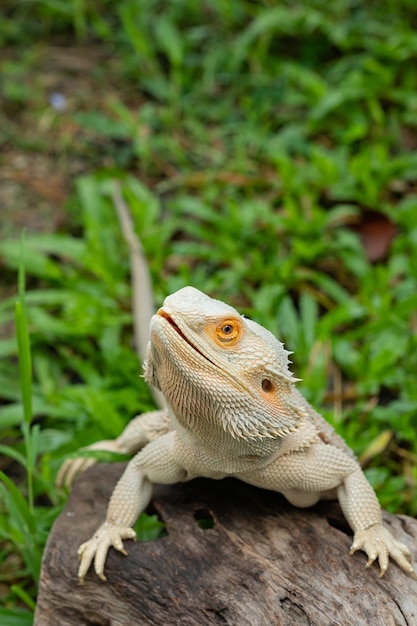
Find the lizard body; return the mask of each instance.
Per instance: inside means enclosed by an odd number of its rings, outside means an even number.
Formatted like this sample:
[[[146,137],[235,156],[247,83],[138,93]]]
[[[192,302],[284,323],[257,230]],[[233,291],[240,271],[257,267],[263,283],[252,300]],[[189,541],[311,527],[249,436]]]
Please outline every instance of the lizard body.
[[[355,534],[351,552],[361,549],[368,554],[368,567],[375,559],[379,560],[381,575],[387,570],[390,555],[407,573],[415,577],[408,548],[395,540],[382,523],[381,511],[377,498],[350,449],[325,420],[312,408],[295,387],[296,380],[289,370],[288,352],[269,331],[240,315],[231,307],[191,287],[186,287],[166,298],[163,307],[151,319],[151,336],[144,370],[146,380],[162,393],[167,407],[135,418],[115,442],[101,442],[93,446],[130,453],[140,450],[130,462],[112,494],[105,522],[90,539],[79,548],[81,582],[93,561],[96,573],[103,579],[106,554],[111,546],[124,553],[123,539],[135,537],[132,526],[150,501],[153,483],[169,484],[202,476],[215,479],[232,476],[256,486],[280,492],[293,504],[300,507],[313,505],[321,498],[337,497],[346,518]]]

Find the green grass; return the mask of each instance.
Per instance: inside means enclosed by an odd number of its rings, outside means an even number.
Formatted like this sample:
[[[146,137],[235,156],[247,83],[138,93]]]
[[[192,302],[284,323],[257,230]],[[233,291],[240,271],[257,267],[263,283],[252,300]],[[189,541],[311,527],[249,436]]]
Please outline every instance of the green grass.
[[[130,417],[153,406],[133,348],[128,256],[111,199],[112,182],[119,180],[149,262],[157,305],[171,292],[188,283],[227,301],[271,330],[293,351],[294,368],[304,394],[318,407],[366,463],[366,472],[386,509],[417,515],[417,384],[417,156],[417,99],[415,92],[417,49],[417,7],[411,1],[356,3],[346,0],[286,3],[213,0],[200,3],[189,1],[162,3],[155,0],[87,3],[53,1],[46,3],[5,3],[2,37],[9,56],[0,63],[6,107],[0,137],[7,147],[52,156],[60,167],[75,155],[85,170],[75,178],[66,208],[70,227],[50,234],[26,233],[23,246],[27,285],[24,290],[20,243],[13,236],[0,241],[0,255],[5,285],[20,285],[17,295],[0,301],[0,409],[1,453],[12,459],[0,482],[0,580],[11,588],[4,603],[8,624],[29,624],[39,570],[41,552],[48,530],[66,497],[53,486],[56,473],[65,456],[96,440],[116,436]],[[34,78],[47,43],[101,47],[113,61],[96,67],[90,81],[109,85],[109,97],[85,99],[76,89],[67,110],[58,115],[46,111],[47,88]],[[387,251],[371,261],[369,244],[363,245],[366,223],[374,224],[386,218],[373,240],[379,242],[388,228],[396,232]],[[34,127],[49,114],[51,138],[25,131],[19,120]]]

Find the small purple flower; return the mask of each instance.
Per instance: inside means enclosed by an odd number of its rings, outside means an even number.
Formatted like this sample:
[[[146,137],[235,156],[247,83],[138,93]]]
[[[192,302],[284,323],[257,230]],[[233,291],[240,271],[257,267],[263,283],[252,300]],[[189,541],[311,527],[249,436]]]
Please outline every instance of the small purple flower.
[[[67,105],[67,101],[65,97],[60,93],[56,92],[53,92],[49,97],[48,99],[50,104],[56,111],[60,112],[66,109]]]

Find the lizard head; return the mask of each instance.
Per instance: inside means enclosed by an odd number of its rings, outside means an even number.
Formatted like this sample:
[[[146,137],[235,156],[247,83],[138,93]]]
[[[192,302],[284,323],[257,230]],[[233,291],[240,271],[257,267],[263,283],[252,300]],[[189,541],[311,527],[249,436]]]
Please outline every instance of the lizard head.
[[[233,307],[212,298],[192,287],[185,287],[166,298],[161,309],[153,317],[151,323],[151,336],[145,368],[145,379],[161,390],[178,420],[189,429],[194,430],[208,424],[219,425],[235,439],[253,440],[281,437],[295,430],[304,416],[303,409],[298,406],[293,391],[295,379],[289,370],[289,354],[275,337],[263,327],[239,314]]]

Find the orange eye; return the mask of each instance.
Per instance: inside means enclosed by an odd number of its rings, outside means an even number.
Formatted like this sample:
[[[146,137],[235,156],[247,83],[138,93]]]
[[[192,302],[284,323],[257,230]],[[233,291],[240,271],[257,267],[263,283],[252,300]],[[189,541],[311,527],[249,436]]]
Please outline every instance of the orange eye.
[[[237,320],[229,319],[224,320],[217,326],[215,331],[217,340],[223,344],[234,345],[238,339],[240,334],[240,324]]]

